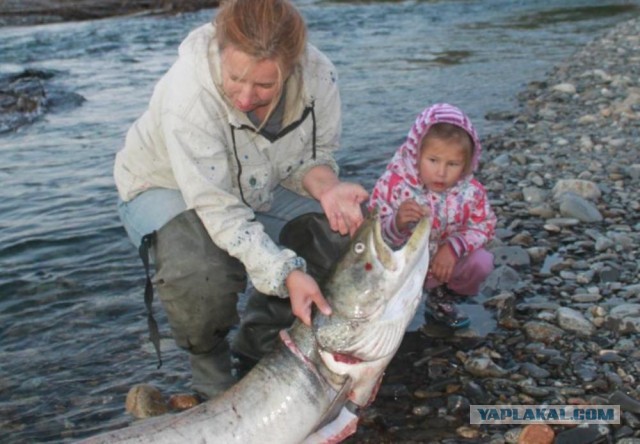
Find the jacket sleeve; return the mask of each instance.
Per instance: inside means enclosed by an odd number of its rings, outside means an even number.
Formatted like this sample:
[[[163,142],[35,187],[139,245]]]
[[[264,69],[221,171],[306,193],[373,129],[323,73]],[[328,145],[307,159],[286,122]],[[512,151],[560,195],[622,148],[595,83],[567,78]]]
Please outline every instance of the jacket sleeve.
[[[494,237],[497,218],[490,205],[487,194],[484,188],[475,178],[471,183],[473,187],[473,192],[471,198],[466,200],[461,216],[463,219],[463,224],[461,229],[450,236],[447,241],[458,257],[462,257],[477,249],[484,247]]]
[[[174,176],[188,208],[194,208],[215,244],[243,263],[255,287],[263,293],[287,297],[288,293],[284,283],[287,276],[294,268],[305,269],[305,262],[291,250],[279,248],[265,232],[262,225],[255,221],[254,212],[232,193],[232,170],[229,163],[227,144],[224,133],[226,126],[214,108],[202,103],[204,94],[194,94],[189,102],[176,106],[175,101],[188,99],[173,97],[174,104],[166,106],[161,117],[161,126]]]
[[[312,90],[314,115],[315,120],[316,144],[315,159],[311,159],[303,163],[282,182],[283,186],[299,194],[310,197],[302,185],[302,181],[307,172],[314,167],[321,165],[325,165],[331,168],[335,173],[339,175],[339,168],[335,159],[334,155],[340,144],[341,132],[341,102],[338,85],[338,76],[336,68],[325,56],[315,49],[311,49],[313,56],[304,68],[309,71],[305,76]]]

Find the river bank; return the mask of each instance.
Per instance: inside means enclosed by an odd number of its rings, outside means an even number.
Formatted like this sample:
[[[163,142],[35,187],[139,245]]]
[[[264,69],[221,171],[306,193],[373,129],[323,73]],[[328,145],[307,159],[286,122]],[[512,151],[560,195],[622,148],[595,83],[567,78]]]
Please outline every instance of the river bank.
[[[485,336],[474,331],[473,321],[470,330],[454,332],[426,324],[420,332],[409,333],[388,370],[377,401],[366,412],[357,434],[346,442],[355,443],[544,443],[609,443],[628,444],[640,442],[640,286],[638,256],[640,249],[640,164],[638,160],[640,129],[640,20],[632,20],[613,28],[557,67],[545,78],[531,82],[519,96],[520,109],[507,116],[514,124],[504,132],[484,138],[485,155],[479,177],[487,187],[500,222],[496,240],[491,244],[496,266],[478,302],[495,314],[498,327]],[[469,425],[469,404],[501,405],[620,404],[622,409],[621,425],[540,426],[525,428],[517,425]]]
[[[25,26],[50,23],[99,19],[118,16],[136,14],[174,14],[216,7],[220,4],[218,0],[101,0],[5,0],[0,3],[0,26]]]

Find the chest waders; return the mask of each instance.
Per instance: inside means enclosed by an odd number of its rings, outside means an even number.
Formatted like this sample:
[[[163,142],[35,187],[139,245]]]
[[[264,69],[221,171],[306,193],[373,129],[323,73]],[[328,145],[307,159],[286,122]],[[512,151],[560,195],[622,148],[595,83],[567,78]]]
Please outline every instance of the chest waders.
[[[215,245],[194,210],[189,210],[179,214],[148,238],[156,269],[153,281],[169,322],[176,344],[189,352],[192,371],[192,389],[207,398],[220,394],[235,382],[231,369],[229,343],[226,339],[229,332],[238,322],[237,303],[239,293],[245,291],[247,282],[246,272],[242,263]],[[321,284],[349,244],[349,237],[331,231],[326,217],[319,213],[308,213],[289,221],[280,232],[280,244],[293,250],[307,261],[307,272]],[[289,300],[262,294],[254,289],[249,296],[242,322],[232,341],[233,352],[253,363],[273,348],[279,331],[290,326],[294,320]],[[157,328],[151,314],[151,288],[145,294],[148,309],[151,336],[157,347]]]

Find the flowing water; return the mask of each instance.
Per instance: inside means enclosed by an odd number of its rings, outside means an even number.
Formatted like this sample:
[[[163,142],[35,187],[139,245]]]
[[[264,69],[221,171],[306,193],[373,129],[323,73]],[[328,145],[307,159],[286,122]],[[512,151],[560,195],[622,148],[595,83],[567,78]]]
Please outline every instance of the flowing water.
[[[112,162],[130,124],[144,109],[156,80],[174,61],[178,44],[192,28],[208,20],[215,13],[214,9],[171,17],[134,17],[17,28],[0,28],[0,74],[15,73],[31,67],[52,74],[46,86],[56,92],[53,109],[16,131],[0,133],[0,442],[66,442],[104,430],[126,425],[131,419],[124,411],[124,397],[131,384],[151,382],[167,393],[188,390],[189,371],[185,354],[175,348],[159,304],[154,307],[161,328],[164,365],[159,370],[148,337],[142,293],[143,269],[120,224],[115,209],[116,194],[112,178]],[[499,130],[505,123],[485,120],[486,113],[514,110],[516,94],[531,80],[541,80],[547,70],[614,23],[638,15],[639,1],[572,0],[570,8],[565,1],[469,0],[346,3],[304,0],[298,2],[309,24],[311,40],[329,55],[339,68],[344,113],[343,150],[338,157],[344,176],[370,188],[421,109],[437,101],[450,101],[466,110],[482,134]]]

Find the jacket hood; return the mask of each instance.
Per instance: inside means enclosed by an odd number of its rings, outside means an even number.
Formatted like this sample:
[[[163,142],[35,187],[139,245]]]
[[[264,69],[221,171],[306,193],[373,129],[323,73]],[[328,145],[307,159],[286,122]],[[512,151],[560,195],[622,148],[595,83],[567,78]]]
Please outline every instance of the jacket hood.
[[[464,129],[470,136],[473,142],[473,151],[470,171],[464,178],[470,178],[478,166],[482,148],[476,131],[467,115],[455,106],[445,103],[438,103],[424,110],[416,119],[408,134],[406,141],[398,148],[388,168],[405,179],[411,187],[422,188],[417,165],[420,152],[420,147],[423,139],[433,125],[437,123],[449,123]]]

